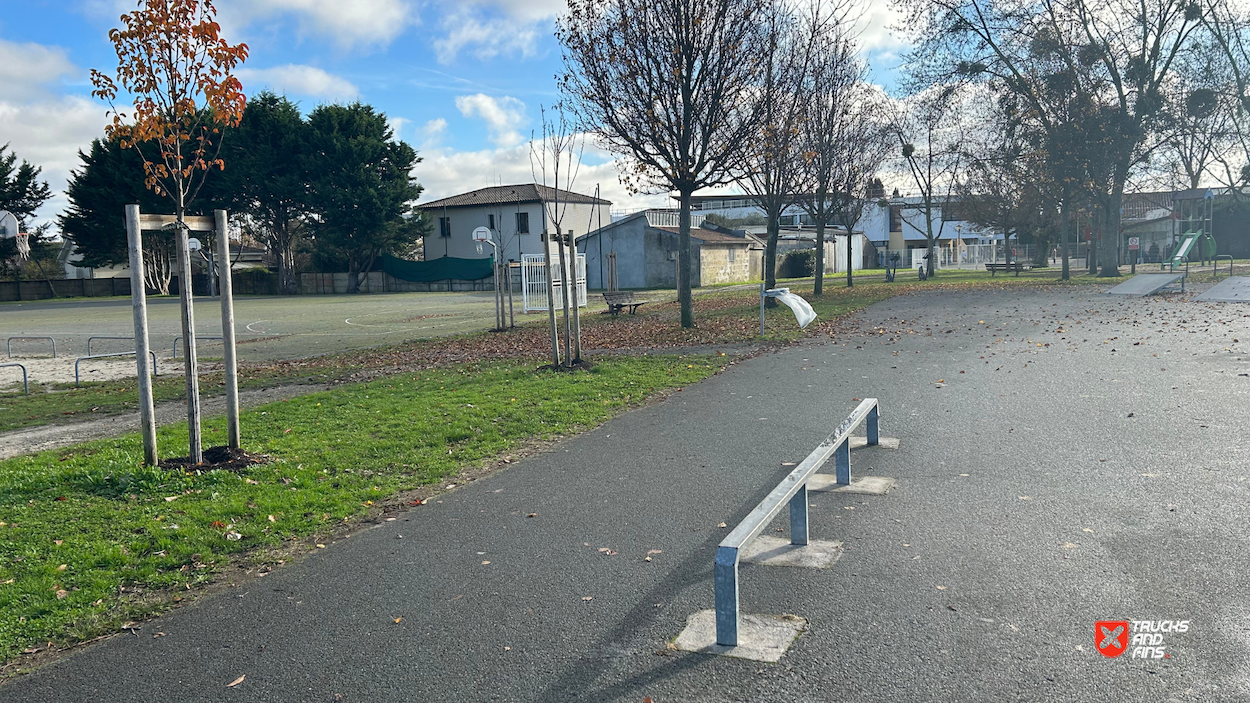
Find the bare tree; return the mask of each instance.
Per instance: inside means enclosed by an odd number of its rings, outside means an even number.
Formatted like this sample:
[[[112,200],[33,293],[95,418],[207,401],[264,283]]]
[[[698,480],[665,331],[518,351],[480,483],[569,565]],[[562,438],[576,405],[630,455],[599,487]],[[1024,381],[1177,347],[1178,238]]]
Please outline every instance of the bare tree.
[[[814,3],[809,17],[801,18],[778,0],[766,4],[760,24],[764,39],[760,83],[754,95],[760,117],[759,131],[747,145],[747,169],[741,184],[764,212],[767,230],[763,267],[764,281],[767,288],[775,287],[777,246],[782,212],[796,200],[795,187],[801,180],[803,168],[800,152],[801,131],[807,94],[808,75],[815,46],[827,38],[830,18],[823,13],[820,3]],[[777,304],[774,298],[765,300],[770,307]]]
[[[964,132],[959,109],[960,88],[954,84],[934,87],[909,99],[896,117],[893,128],[903,166],[918,190],[920,202],[902,205],[903,220],[925,234],[927,253],[927,276],[935,275],[936,244],[942,236],[946,218],[940,213],[949,213],[952,202],[956,200],[956,189],[962,164]],[[924,220],[919,226],[914,222],[917,215]],[[907,215],[908,210],[914,214],[910,219]]]
[[[691,291],[690,196],[699,189],[733,182],[743,172],[744,147],[758,131],[759,101],[749,100],[758,83],[764,53],[759,24],[763,10],[757,2],[742,0],[569,0],[569,12],[558,22],[557,35],[564,48],[565,71],[560,85],[582,120],[606,148],[625,161],[625,185],[635,190],[654,189],[676,191],[680,198],[678,294],[682,327],[694,327]]]
[[[807,81],[804,87],[805,99],[800,145],[802,170],[801,194],[797,203],[813,219],[816,229],[816,251],[814,295],[823,295],[824,253],[825,230],[836,209],[832,196],[836,193],[836,172],[844,157],[840,152],[843,141],[839,132],[852,108],[857,87],[867,76],[867,63],[858,57],[856,44],[849,35],[835,30],[829,39],[815,48]]]
[[[1031,116],[1049,135],[1062,122],[1056,111],[1076,95],[1097,109],[1089,111],[1098,116],[1099,149],[1107,154],[1108,177],[1098,196],[1103,233],[1118,233],[1123,190],[1133,168],[1156,146],[1151,143],[1163,104],[1163,95],[1206,12],[1191,0],[905,0],[916,49],[911,53],[913,73],[923,82],[943,82],[954,72],[988,81],[998,90],[1019,97]],[[1117,246],[1100,246],[1100,276],[1119,276]]]
[[[541,178],[542,185],[547,186],[549,173],[552,181],[553,199],[549,207],[544,201],[544,256],[550,329],[553,348],[553,366],[560,366],[561,362],[555,313],[552,248],[554,242],[561,274],[564,345],[564,359],[568,366],[580,361],[580,325],[574,321],[578,313],[575,238],[563,229],[568,207],[568,201],[561,201],[562,190],[571,193],[580,167],[584,146],[584,135],[573,129],[562,105],[556,104],[550,118],[546,109],[542,109],[542,133],[540,141],[531,140],[531,165],[535,178]],[[574,330],[579,332],[575,346],[572,339]]]
[[[1214,161],[1218,167],[1218,180],[1229,188],[1234,197],[1240,197],[1245,186],[1250,185],[1250,8],[1223,0],[1207,0],[1206,12],[1203,19],[1207,32],[1207,40],[1212,44],[1221,60],[1214,70],[1223,80],[1217,80],[1217,93],[1221,105],[1227,112],[1228,125],[1225,143],[1214,153]]]
[[[846,231],[846,275],[847,287],[854,286],[853,243],[853,231],[862,219],[869,204],[884,198],[884,189],[876,176],[892,150],[893,138],[885,112],[886,108],[882,97],[875,87],[862,82],[855,86],[854,98],[842,115],[837,132],[841,137],[835,148],[838,158],[834,165],[831,195],[833,210],[833,221]]]

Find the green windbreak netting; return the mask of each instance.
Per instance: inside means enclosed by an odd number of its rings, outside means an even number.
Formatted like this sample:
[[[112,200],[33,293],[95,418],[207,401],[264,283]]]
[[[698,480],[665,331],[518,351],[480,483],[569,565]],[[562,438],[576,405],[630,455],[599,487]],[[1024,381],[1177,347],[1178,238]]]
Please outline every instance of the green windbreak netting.
[[[473,259],[447,257],[426,261],[410,261],[387,255],[381,256],[382,271],[398,279],[413,282],[432,282],[450,280],[478,280],[492,276],[493,258]]]

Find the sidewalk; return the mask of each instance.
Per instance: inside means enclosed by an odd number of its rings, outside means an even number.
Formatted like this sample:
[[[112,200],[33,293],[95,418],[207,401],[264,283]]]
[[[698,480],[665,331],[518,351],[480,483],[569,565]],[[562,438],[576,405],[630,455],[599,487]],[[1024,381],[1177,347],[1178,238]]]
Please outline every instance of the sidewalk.
[[[1159,334],[1131,323],[1152,301],[1087,300],[1095,291],[1014,292],[1005,318],[1001,291],[907,296],[874,306],[864,315],[890,331],[800,346],[748,360],[661,403],[632,413],[253,582],[78,653],[0,688],[0,701],[568,701],[987,700],[1235,699],[1248,695],[1245,579],[1250,560],[1241,528],[1250,518],[1244,471],[1250,452],[1235,428],[1250,426],[1250,380],[1226,372],[1250,365],[1211,353],[1207,335]],[[778,666],[665,650],[690,614],[712,606],[712,559],[716,544],[764,495],[866,395],[881,398],[882,434],[902,438],[900,450],[866,449],[852,453],[852,473],[896,477],[900,483],[889,495],[811,494],[811,538],[843,540],[846,554],[830,570],[742,566],[743,612],[798,614],[811,623]],[[1094,647],[1094,621],[1112,619],[1191,619],[1190,633],[1170,639],[1164,660],[1104,659]],[[1071,313],[1085,318],[1075,350],[1055,323]],[[1169,440],[1179,424],[1209,440],[1204,447]],[[1102,339],[1154,339],[1111,354]],[[1197,314],[1169,303],[1158,314]]]

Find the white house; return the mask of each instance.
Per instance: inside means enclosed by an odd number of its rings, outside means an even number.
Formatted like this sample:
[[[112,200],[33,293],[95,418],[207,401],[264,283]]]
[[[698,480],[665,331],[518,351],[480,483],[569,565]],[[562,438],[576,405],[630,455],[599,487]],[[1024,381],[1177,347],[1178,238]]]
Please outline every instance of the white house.
[[[564,233],[578,237],[611,222],[610,201],[533,183],[516,185],[492,186],[419,205],[434,225],[434,230],[425,238],[424,257],[426,261],[444,257],[471,258],[487,258],[492,256],[492,248],[473,241],[472,232],[480,226],[490,229],[495,242],[502,245],[501,257],[507,260],[520,261],[522,254],[544,254],[545,232],[554,231],[556,219]]]

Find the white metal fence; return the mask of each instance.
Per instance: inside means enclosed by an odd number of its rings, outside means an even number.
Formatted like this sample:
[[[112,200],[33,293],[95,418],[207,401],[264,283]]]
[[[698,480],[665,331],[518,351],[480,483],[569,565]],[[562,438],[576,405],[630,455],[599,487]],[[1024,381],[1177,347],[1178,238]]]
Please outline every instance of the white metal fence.
[[[523,255],[521,265],[523,312],[544,311],[548,309],[545,272],[546,264],[544,255]],[[585,307],[587,302],[586,258],[584,254],[577,254],[576,270],[577,301],[578,307]],[[565,277],[558,263],[552,267],[554,306],[558,309],[563,307],[564,301],[563,295]]]

